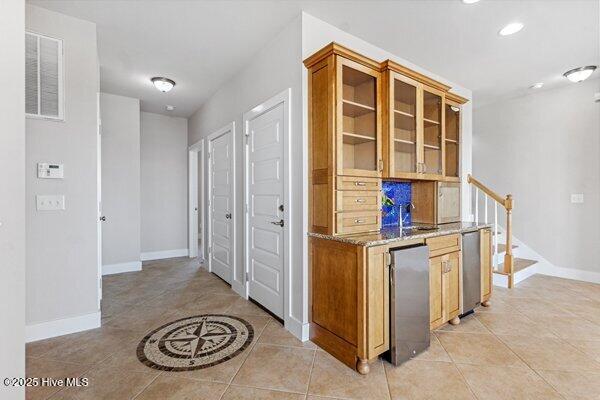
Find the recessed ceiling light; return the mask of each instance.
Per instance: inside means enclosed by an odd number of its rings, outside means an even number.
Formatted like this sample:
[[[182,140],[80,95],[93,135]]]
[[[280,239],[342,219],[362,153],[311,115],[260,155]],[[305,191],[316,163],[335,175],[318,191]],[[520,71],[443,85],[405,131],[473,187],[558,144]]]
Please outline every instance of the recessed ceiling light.
[[[584,67],[577,68],[567,71],[562,75],[571,81],[575,83],[584,81],[586,79],[592,74],[597,67],[595,66],[586,66]]]
[[[165,107],[167,111],[173,111],[176,107],[172,105],[166,105],[166,107]]]
[[[478,2],[481,0],[463,0],[461,1],[465,4],[473,4]]]
[[[539,89],[543,87],[544,83],[543,82],[539,82],[534,84],[529,87],[531,89]]]
[[[506,36],[511,35],[520,31],[525,26],[521,23],[519,22],[515,22],[507,25],[499,31],[499,35],[504,36]]]
[[[167,92],[171,90],[175,85],[176,84],[173,80],[163,77],[152,77],[151,80],[155,87],[162,92]]]

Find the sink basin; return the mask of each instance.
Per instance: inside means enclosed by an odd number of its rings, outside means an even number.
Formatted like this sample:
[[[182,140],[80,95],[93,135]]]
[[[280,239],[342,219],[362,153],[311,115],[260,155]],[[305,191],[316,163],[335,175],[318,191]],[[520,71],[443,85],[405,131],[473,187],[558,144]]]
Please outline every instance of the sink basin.
[[[431,226],[426,226],[423,225],[419,226],[412,226],[404,228],[403,230],[410,231],[434,231],[439,230],[439,227]]]

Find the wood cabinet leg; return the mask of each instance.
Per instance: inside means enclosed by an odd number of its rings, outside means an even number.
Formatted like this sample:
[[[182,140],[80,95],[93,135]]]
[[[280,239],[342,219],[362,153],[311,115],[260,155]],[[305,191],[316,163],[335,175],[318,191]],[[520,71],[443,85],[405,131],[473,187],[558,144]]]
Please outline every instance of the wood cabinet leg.
[[[488,300],[484,301],[480,304],[484,307],[489,307],[490,305],[490,301]]]
[[[455,317],[448,322],[452,325],[456,325],[460,324],[460,318],[457,316]]]
[[[356,368],[359,373],[363,375],[365,375],[369,373],[370,372],[370,368],[367,360],[358,359],[357,362]]]

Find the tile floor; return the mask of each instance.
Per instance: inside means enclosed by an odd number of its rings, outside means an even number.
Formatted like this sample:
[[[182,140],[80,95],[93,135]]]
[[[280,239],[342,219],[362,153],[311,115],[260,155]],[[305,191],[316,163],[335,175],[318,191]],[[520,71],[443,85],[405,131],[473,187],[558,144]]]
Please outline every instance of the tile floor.
[[[228,286],[186,258],[144,263],[143,271],[104,277],[103,328],[27,344],[27,375],[33,377],[88,377],[91,383],[88,388],[33,388],[27,391],[27,399],[134,399],[138,400],[165,399],[307,399],[502,399],[600,399],[600,285],[535,275],[511,290],[495,288],[491,307],[479,309],[457,326],[445,326],[433,333],[430,349],[404,365],[395,367],[381,360],[372,365],[370,375],[361,376],[309,342],[303,344],[282,328],[280,324],[259,308],[235,295]],[[136,359],[136,346],[146,333],[168,321],[207,312],[225,313],[242,317],[253,325],[256,334],[252,343],[241,355],[211,368],[182,372],[163,372],[147,368]]]

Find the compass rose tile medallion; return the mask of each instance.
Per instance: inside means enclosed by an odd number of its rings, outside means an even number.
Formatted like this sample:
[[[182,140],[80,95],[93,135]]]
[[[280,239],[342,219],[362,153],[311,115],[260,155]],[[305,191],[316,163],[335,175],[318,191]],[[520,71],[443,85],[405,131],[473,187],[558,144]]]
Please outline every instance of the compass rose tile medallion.
[[[236,356],[249,346],[253,339],[254,333],[252,326],[246,321],[237,317],[218,314],[205,314],[197,316],[183,318],[164,325],[149,333],[139,344],[137,350],[138,359],[146,365],[152,368],[165,371],[186,371],[207,368],[224,362]]]

